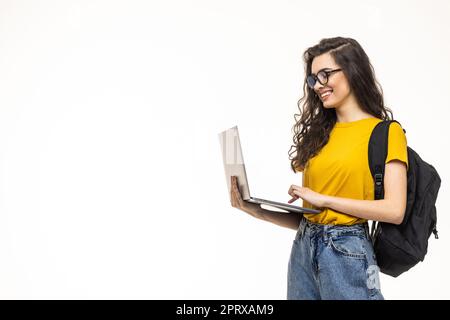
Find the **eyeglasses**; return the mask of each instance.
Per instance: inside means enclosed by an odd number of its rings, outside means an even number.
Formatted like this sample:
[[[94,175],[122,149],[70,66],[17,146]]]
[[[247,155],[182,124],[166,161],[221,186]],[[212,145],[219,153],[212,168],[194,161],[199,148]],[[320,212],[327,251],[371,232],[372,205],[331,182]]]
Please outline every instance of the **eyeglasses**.
[[[315,74],[308,75],[306,81],[308,85],[310,88],[314,88],[315,85],[317,80],[323,85],[324,85],[328,82],[328,78],[330,74],[334,73],[335,72],[343,70],[341,69],[335,69],[333,70],[321,70],[317,73],[317,77]]]

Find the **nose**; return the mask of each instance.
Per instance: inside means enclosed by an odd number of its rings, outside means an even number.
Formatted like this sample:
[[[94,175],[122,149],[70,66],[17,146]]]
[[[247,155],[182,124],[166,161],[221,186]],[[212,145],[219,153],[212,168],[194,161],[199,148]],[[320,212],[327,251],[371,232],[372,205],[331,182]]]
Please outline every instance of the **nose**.
[[[318,93],[319,95],[319,90],[324,87],[319,81],[316,81],[315,86],[314,84],[314,88],[313,88],[317,95]]]

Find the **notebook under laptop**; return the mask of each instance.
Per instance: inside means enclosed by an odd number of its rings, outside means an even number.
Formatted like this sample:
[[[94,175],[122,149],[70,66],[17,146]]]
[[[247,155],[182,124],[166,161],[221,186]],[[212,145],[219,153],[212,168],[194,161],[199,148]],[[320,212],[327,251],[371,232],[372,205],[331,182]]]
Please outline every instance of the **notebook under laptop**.
[[[263,199],[255,198],[250,195],[249,187],[247,179],[238,130],[237,126],[235,126],[218,134],[221,146],[226,179],[229,193],[231,192],[231,176],[237,176],[239,189],[243,200],[253,203],[267,205],[290,212],[303,213],[320,213],[320,210],[312,209]]]

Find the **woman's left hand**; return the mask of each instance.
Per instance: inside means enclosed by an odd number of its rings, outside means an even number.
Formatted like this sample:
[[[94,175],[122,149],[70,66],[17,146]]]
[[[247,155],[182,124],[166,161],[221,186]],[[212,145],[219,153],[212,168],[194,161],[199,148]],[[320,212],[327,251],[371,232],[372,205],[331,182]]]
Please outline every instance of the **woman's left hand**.
[[[295,185],[291,185],[289,189],[288,194],[292,196],[292,199],[287,202],[291,203],[300,198],[306,201],[312,205],[321,208],[325,206],[326,198],[326,196],[316,192],[306,187],[303,187]]]

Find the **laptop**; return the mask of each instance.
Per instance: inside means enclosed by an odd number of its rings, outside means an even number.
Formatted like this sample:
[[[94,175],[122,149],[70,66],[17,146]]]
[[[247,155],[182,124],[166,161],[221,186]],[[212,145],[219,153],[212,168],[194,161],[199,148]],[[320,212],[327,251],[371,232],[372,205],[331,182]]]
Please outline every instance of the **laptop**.
[[[221,147],[226,178],[229,194],[231,191],[231,176],[237,176],[239,190],[244,201],[277,208],[285,212],[306,213],[320,213],[321,211],[316,209],[306,208],[284,203],[257,198],[251,196],[248,183],[239,135],[238,128],[239,127],[235,126],[231,128],[219,133],[219,139]]]

